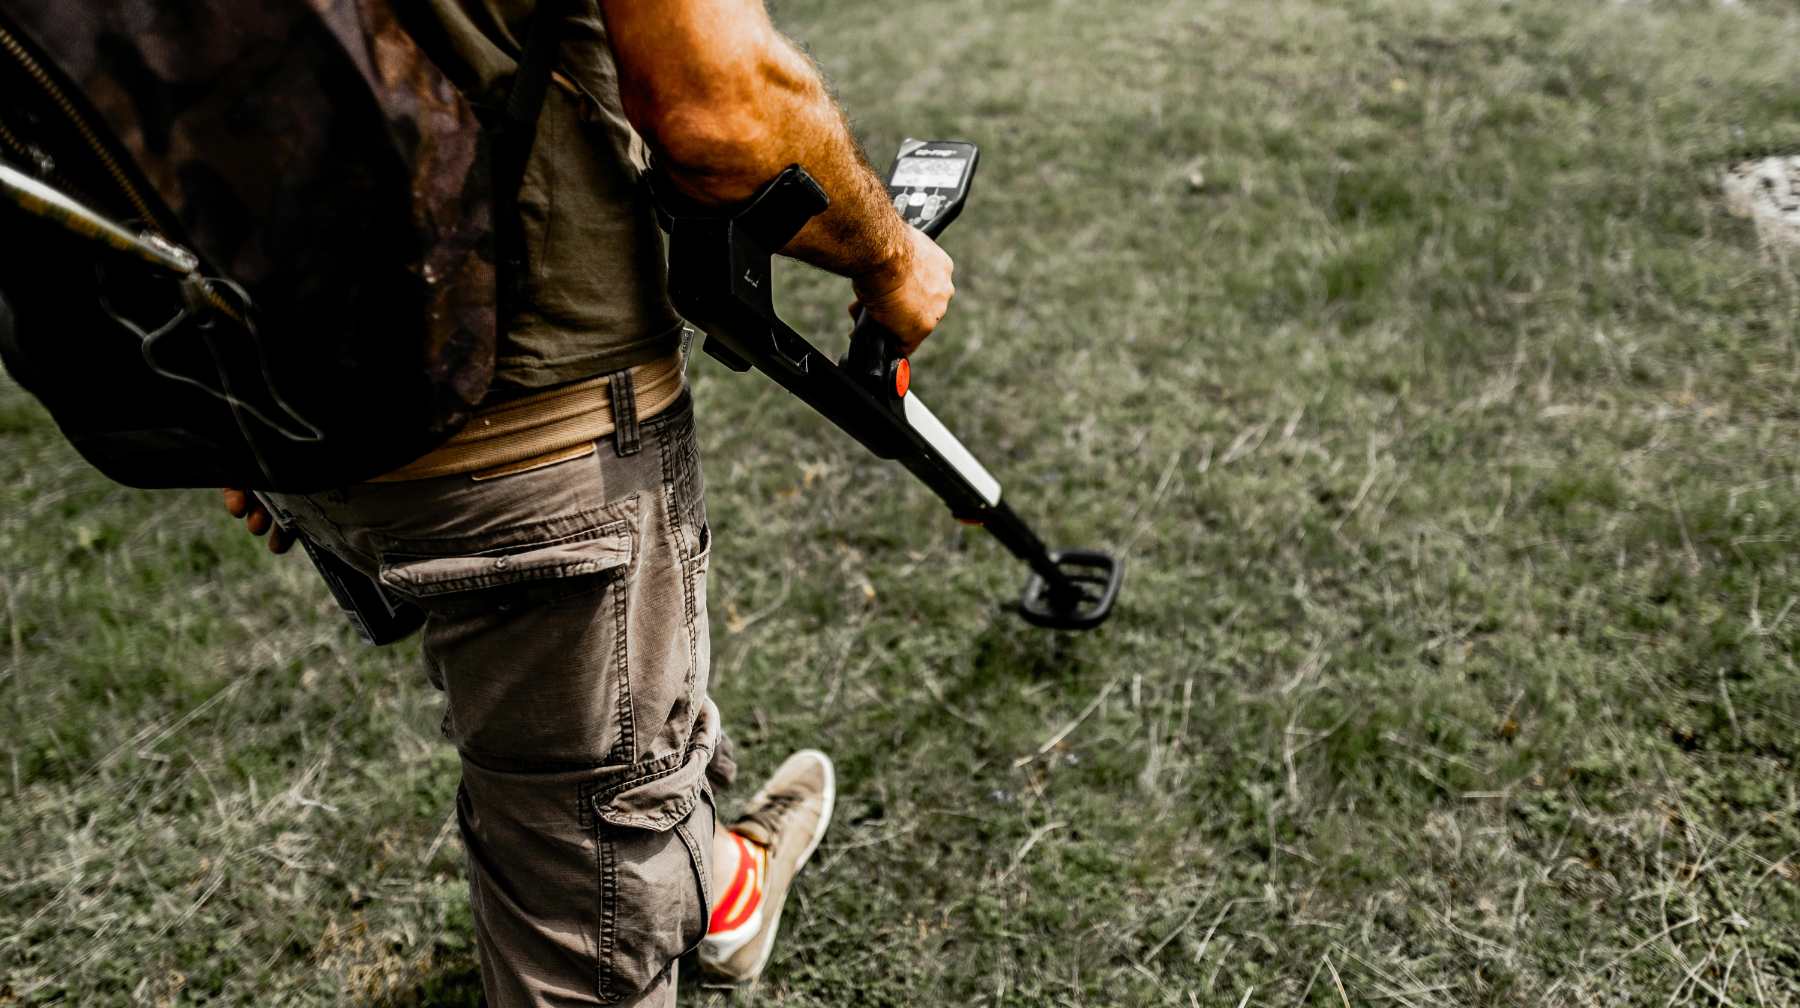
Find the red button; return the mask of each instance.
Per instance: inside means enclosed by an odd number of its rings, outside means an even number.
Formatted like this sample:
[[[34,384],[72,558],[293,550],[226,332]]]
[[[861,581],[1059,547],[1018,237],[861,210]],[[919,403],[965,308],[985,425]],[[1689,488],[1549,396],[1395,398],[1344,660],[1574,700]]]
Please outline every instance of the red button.
[[[907,394],[910,384],[910,362],[903,358],[897,364],[895,375],[895,388],[897,397],[903,397]]]

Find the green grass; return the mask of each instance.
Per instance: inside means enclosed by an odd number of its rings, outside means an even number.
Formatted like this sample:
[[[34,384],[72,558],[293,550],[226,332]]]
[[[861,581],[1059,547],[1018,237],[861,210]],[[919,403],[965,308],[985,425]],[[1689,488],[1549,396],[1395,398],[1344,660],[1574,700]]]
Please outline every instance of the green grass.
[[[793,748],[817,744],[840,761],[839,818],[788,910],[775,962],[753,992],[688,991],[691,1003],[829,1005],[1793,1004],[1800,1002],[1799,577],[1790,540],[1800,516],[1800,280],[1720,206],[1718,171],[1733,159],[1800,148],[1800,16],[1792,5],[1442,0],[1078,3],[1055,0],[927,0],[903,5],[791,0],[776,15],[825,65],[877,160],[908,135],[976,140],[984,159],[969,212],[947,236],[961,291],[947,323],[919,357],[914,387],[972,444],[1053,543],[1110,547],[1131,563],[1117,616],[1087,636],[1032,630],[1007,611],[1023,572],[977,530],[963,530],[899,470],[875,462],[765,381],[696,361],[713,528],[714,691],[746,761],[747,786]],[[0,392],[0,704],[0,1000],[87,1005],[474,1001],[459,848],[443,829],[457,773],[412,644],[375,652],[354,642],[303,560],[268,558],[199,493],[115,489],[77,460],[33,403],[9,386]],[[782,273],[787,317],[821,343],[841,339],[843,284],[796,266]]]

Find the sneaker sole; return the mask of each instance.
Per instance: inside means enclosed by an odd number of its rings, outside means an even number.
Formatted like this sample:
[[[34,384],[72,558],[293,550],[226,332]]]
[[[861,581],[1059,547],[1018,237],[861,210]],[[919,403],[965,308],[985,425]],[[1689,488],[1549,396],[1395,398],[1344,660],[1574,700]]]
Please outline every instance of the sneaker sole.
[[[792,888],[799,878],[800,872],[813,854],[827,831],[835,805],[835,767],[829,756],[820,751],[808,749],[799,751],[793,755],[800,756],[809,755],[817,757],[824,766],[826,781],[826,797],[816,830],[803,855],[799,858],[794,875],[789,881],[788,889]],[[778,905],[773,908],[773,914],[761,940],[762,946],[754,967],[749,976],[738,983],[749,983],[757,980],[769,959],[785,905],[787,892],[785,890]]]

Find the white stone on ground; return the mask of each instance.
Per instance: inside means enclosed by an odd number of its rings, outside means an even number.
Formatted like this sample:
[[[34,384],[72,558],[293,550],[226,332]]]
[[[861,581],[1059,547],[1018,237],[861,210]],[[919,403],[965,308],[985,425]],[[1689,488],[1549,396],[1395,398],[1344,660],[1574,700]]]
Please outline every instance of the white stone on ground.
[[[1800,246],[1800,155],[1765,158],[1740,164],[1726,171],[1723,185],[1728,211],[1734,216],[1753,219],[1760,240],[1766,245]]]

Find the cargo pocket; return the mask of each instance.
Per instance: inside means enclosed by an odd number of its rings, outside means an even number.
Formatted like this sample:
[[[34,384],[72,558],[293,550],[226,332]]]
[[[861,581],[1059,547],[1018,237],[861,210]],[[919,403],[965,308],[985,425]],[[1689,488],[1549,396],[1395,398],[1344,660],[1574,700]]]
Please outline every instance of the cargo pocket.
[[[386,587],[417,599],[526,583],[581,578],[628,566],[632,560],[633,544],[629,522],[617,521],[556,540],[505,546],[461,555],[422,555],[405,552],[403,548],[381,551],[379,578]]]
[[[711,793],[703,778],[709,753],[701,751],[658,762],[675,765],[636,777],[616,787],[586,793],[583,811],[593,831],[598,869],[597,997],[604,1003],[618,1003],[640,994],[675,960],[698,945],[704,936],[710,903],[710,846],[716,822]]]

